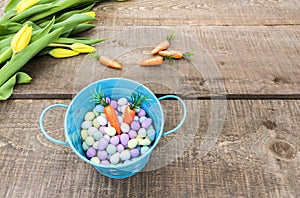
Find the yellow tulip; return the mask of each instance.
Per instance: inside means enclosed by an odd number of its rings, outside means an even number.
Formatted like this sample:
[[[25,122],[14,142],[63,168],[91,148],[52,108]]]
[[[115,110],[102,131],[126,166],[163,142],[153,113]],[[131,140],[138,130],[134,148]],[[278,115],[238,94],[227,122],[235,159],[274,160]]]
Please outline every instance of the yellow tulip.
[[[61,48],[56,48],[52,50],[48,53],[52,56],[56,58],[63,58],[75,56],[79,54],[79,52],[67,49]]]
[[[96,13],[94,11],[90,11],[90,12],[81,13],[83,14],[94,17],[96,17]]]
[[[75,43],[70,46],[71,49],[80,53],[90,53],[96,51],[95,48],[89,45],[84,44],[80,43]]]
[[[16,7],[17,13],[24,12],[22,11],[26,10],[39,2],[41,0],[21,0],[17,5]]]
[[[30,41],[32,33],[32,27],[27,24],[24,26],[16,33],[11,42],[11,47],[14,53],[14,54],[21,51],[22,50],[26,47],[27,47]]]

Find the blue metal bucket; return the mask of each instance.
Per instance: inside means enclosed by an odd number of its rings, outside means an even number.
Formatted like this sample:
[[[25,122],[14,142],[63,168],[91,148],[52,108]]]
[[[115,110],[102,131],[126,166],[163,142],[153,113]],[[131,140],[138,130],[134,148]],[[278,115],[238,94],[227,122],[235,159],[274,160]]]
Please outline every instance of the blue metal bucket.
[[[109,79],[104,79],[91,84],[83,89],[74,97],[69,106],[62,104],[55,104],[48,107],[41,114],[39,123],[42,133],[52,142],[63,145],[70,146],[75,153],[84,161],[92,165],[102,174],[111,178],[127,178],[141,171],[148,161],[153,150],[157,145],[161,137],[176,131],[182,126],[186,117],[186,107],[183,101],[179,97],[172,95],[167,95],[160,98],[157,98],[148,88],[141,84],[131,80],[122,78],[107,78]],[[93,109],[95,105],[91,100],[91,93],[101,87],[103,92],[109,97],[115,99],[123,97],[130,99],[130,95],[132,91],[138,89],[141,94],[142,94],[151,98],[143,103],[142,108],[147,112],[148,116],[152,118],[154,127],[156,131],[156,137],[154,142],[150,149],[144,154],[134,159],[129,163],[110,166],[103,165],[92,162],[86,158],[84,151],[82,149],[82,142],[80,134],[81,124],[83,122],[85,114]],[[44,128],[43,123],[44,117],[47,111],[57,107],[62,107],[67,109],[64,122],[65,135],[67,140],[66,142],[55,139],[48,135]],[[176,99],[181,103],[183,111],[182,119],[178,126],[171,130],[163,133],[164,121],[164,114],[161,105],[159,101],[168,98]]]

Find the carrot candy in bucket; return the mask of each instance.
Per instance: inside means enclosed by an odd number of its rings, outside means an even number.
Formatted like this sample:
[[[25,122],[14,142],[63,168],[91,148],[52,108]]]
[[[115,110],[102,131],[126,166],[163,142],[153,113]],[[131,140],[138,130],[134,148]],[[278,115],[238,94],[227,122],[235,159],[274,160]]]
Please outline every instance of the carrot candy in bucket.
[[[58,104],[50,106],[43,111],[40,118],[40,126],[43,133],[48,139],[56,143],[70,146],[75,153],[84,161],[92,165],[102,174],[111,178],[127,178],[141,171],[147,163],[152,152],[155,148],[162,137],[178,130],[183,124],[186,117],[186,108],[184,103],[178,96],[168,95],[158,99],[148,88],[141,84],[131,80],[122,78],[108,78],[91,84],[78,93],[71,102],[69,106]],[[64,123],[65,134],[67,141],[65,142],[54,139],[48,135],[43,126],[43,120],[47,111],[57,107],[62,107],[67,108]],[[91,94],[94,90],[98,90],[101,86],[101,90],[110,101],[108,101],[118,115],[121,131],[121,135],[114,134],[113,127],[108,123],[103,122],[103,118],[97,117],[105,117],[104,110],[90,100]],[[181,122],[173,129],[167,132],[163,132],[164,122],[164,114],[159,100],[171,98],[179,101],[183,109],[183,114]],[[125,110],[131,101],[131,94],[134,90],[138,90],[141,95],[148,98],[142,103],[141,107],[136,109],[136,113],[134,119],[130,125],[121,120]]]

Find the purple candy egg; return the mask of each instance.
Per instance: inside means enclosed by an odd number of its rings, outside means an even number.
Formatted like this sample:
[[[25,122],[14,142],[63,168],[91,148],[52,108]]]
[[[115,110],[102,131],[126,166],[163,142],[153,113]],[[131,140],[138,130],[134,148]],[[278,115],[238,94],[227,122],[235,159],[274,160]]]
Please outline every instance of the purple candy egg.
[[[119,137],[118,136],[114,136],[110,138],[110,143],[114,145],[118,145],[119,143]]]
[[[117,109],[118,105],[117,101],[113,100],[111,100],[110,104],[112,105],[114,109]]]
[[[107,145],[108,145],[109,141],[107,138],[103,137],[99,140],[98,147],[99,148],[97,149],[102,150],[106,149]]]
[[[105,126],[101,126],[99,129],[99,131],[103,133],[104,135],[106,133],[104,129],[107,127]]]
[[[136,148],[134,148],[130,150],[131,157],[134,158],[139,156],[139,150]]]
[[[138,111],[138,116],[141,117],[146,115],[145,109],[144,111],[141,107],[139,113]]]
[[[106,97],[106,103],[110,104],[111,100],[109,97]]]
[[[91,147],[87,150],[86,155],[89,159],[90,158],[94,157],[96,154],[96,149],[95,149],[92,147]]]
[[[131,128],[136,131],[140,129],[140,125],[139,121],[134,120],[131,124]]]
[[[103,165],[107,165],[108,166],[109,165],[109,161],[108,160],[105,160],[101,161],[102,166]]]
[[[107,153],[105,150],[101,150],[100,152],[99,150],[97,155],[100,160],[104,160],[107,159],[108,154]]]
[[[118,144],[117,147],[117,151],[120,152],[124,151],[125,148],[124,147],[122,144]]]
[[[124,133],[122,135],[121,133],[120,140],[122,145],[125,146],[126,146],[129,140],[129,135]]]
[[[130,139],[135,138],[137,136],[137,132],[134,130],[130,130],[128,133]]]
[[[142,123],[142,127],[145,128],[149,128],[152,123],[152,119],[150,118],[146,118]]]

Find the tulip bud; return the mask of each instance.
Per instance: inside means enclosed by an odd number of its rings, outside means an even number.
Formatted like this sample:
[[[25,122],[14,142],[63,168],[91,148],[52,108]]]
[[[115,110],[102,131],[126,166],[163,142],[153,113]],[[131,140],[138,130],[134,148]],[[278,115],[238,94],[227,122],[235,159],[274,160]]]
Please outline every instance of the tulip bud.
[[[84,44],[80,43],[75,43],[71,45],[70,48],[75,51],[81,53],[91,53],[95,51],[96,51],[95,48],[89,45]]]
[[[81,13],[83,14],[94,17],[96,17],[96,13],[94,11],[90,11],[90,12]]]
[[[39,2],[41,0],[21,0],[17,5],[16,7],[17,13],[20,13],[24,11],[25,10],[26,10]]]
[[[32,27],[27,24],[24,26],[16,33],[11,42],[11,47],[14,53],[14,54],[21,51],[22,50],[26,47],[27,47],[30,41],[32,33]]]
[[[80,53],[72,50],[61,48],[56,48],[52,50],[48,53],[52,56],[56,58],[63,58],[75,56],[79,54]]]

